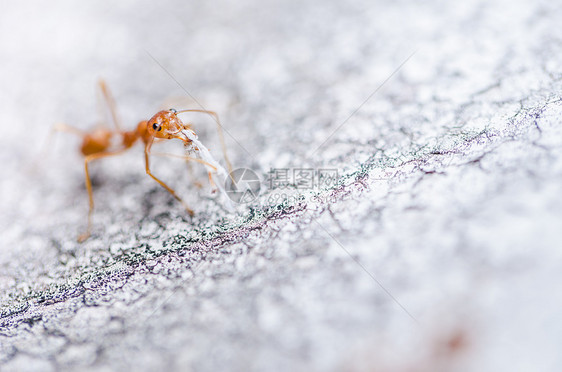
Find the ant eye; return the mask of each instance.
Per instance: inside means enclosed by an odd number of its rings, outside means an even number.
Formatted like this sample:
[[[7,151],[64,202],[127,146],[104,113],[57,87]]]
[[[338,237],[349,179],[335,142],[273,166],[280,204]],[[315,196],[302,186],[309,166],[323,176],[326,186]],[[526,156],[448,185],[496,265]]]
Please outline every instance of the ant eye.
[[[152,127],[153,127],[154,130],[160,131],[162,129],[160,125],[158,123],[154,123]]]

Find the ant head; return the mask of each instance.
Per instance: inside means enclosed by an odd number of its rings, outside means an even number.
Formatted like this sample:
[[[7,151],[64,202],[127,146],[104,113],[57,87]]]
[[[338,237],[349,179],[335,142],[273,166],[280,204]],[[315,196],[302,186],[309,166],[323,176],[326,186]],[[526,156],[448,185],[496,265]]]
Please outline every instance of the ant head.
[[[181,138],[178,135],[185,125],[182,122],[177,116],[177,112],[174,108],[173,109],[160,111],[153,116],[147,123],[147,129],[148,135],[157,138],[166,138],[164,139]]]

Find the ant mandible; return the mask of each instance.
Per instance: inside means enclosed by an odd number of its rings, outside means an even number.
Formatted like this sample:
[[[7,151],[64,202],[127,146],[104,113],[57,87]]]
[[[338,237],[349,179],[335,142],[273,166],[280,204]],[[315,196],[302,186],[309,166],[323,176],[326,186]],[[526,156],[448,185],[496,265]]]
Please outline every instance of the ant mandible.
[[[158,112],[148,120],[140,121],[135,129],[130,131],[121,130],[115,106],[115,102],[104,80],[99,80],[99,87],[105,102],[110,112],[115,129],[105,128],[98,128],[90,132],[86,132],[65,124],[57,124],[53,130],[73,133],[82,137],[82,144],[80,150],[84,157],[85,181],[89,199],[89,206],[87,230],[77,238],[81,243],[90,237],[92,228],[92,216],[94,208],[93,190],[89,170],[89,163],[95,160],[124,153],[141,139],[144,144],[145,172],[164,188],[177,200],[181,203],[192,217],[194,213],[177,194],[174,190],[152,173],[149,160],[152,146],[155,142],[176,139],[183,141],[184,145],[196,153],[201,159],[189,156],[180,156],[184,159],[196,161],[206,166],[210,183],[214,192],[221,182],[214,183],[212,174],[228,175],[223,167],[212,157],[207,149],[198,141],[197,136],[189,124],[184,124],[178,116],[179,113],[190,112],[205,113],[211,115],[217,123],[219,136],[226,163],[230,174],[232,167],[226,153],[224,138],[218,116],[215,112],[201,109],[188,109],[178,111],[174,109],[164,110]],[[116,149],[112,145],[120,136],[120,142]]]

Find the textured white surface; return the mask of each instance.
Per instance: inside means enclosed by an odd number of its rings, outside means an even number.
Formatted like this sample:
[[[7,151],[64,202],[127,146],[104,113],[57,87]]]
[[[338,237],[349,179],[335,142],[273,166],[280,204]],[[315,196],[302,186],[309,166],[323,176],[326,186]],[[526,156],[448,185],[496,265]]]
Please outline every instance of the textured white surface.
[[[462,3],[375,2],[251,1],[187,4],[169,1],[157,3],[88,3],[56,2],[45,8],[40,2],[6,6],[0,16],[1,148],[0,279],[0,362],[3,370],[137,369],[218,370],[557,371],[561,370],[562,192],[562,9],[556,2],[470,1]],[[203,168],[195,164],[190,175],[183,162],[168,158],[154,159],[155,173],[176,189],[197,214],[190,220],[180,205],[144,173],[141,148],[93,166],[96,207],[93,237],[82,245],[74,241],[86,224],[87,202],[76,138],[62,134],[45,154],[39,151],[53,123],[63,121],[86,130],[99,121],[93,87],[100,76],[106,79],[117,99],[124,124],[130,128],[153,115],[167,99],[187,95],[147,52],[168,70],[201,104],[220,113],[234,165],[254,169],[264,180],[271,168],[336,168],[341,176],[336,187],[302,193],[285,189],[292,198],[284,203],[277,190],[266,190],[258,200],[229,214],[206,190],[193,186],[194,177],[206,184]],[[213,121],[193,114],[191,121],[202,141],[216,154],[220,153]],[[415,51],[413,57],[365,104],[365,100]]]

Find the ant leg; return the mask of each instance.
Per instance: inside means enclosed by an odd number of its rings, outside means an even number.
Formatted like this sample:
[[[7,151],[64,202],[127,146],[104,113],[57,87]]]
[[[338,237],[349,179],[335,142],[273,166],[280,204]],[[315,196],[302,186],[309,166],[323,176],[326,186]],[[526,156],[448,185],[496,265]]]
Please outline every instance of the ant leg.
[[[36,159],[33,162],[30,168],[31,171],[35,171],[42,159],[44,159],[51,144],[53,142],[53,138],[56,132],[65,132],[77,135],[84,138],[85,132],[79,129],[63,123],[56,123],[51,129],[47,137],[41,147]]]
[[[53,126],[51,133],[52,134],[57,131],[61,132],[65,132],[81,136],[84,136],[85,132],[84,131],[66,124],[64,123],[58,123]]]
[[[82,243],[83,242],[90,237],[91,233],[92,223],[92,217],[94,206],[93,194],[91,181],[88,168],[89,156],[85,158],[85,176],[86,186],[88,194],[89,200],[88,223],[86,232],[78,236],[78,242]]]
[[[183,159],[187,161],[192,160],[200,163],[206,166],[212,168],[215,173],[218,169],[206,161],[193,157],[180,155],[164,153],[151,153],[151,155],[158,156],[164,156],[176,158]],[[211,185],[212,191],[212,193],[215,193],[217,189],[216,185],[212,177],[212,175],[211,171],[208,171],[208,175],[209,181]],[[198,182],[195,183],[198,188],[202,188],[202,184]]]
[[[227,165],[228,170],[229,174],[232,174],[232,166],[227,154],[226,147],[222,125],[221,124],[217,113],[213,111],[196,109],[188,109],[184,110],[178,111],[178,113],[187,112],[195,112],[206,113],[210,115],[214,118],[217,125],[217,130],[221,144],[222,149],[224,158]]]
[[[119,118],[117,114],[116,105],[115,101],[107,85],[103,79],[98,80],[99,87],[101,92],[106,106],[109,110],[113,123],[118,131],[121,131],[121,127]]]
[[[215,193],[217,191],[217,187],[212,177],[212,174],[209,170],[208,174],[208,178],[211,186],[212,193]]]
[[[170,157],[174,158],[183,159],[187,161],[194,160],[192,161],[198,162],[206,166],[210,167],[215,171],[217,170],[216,167],[205,161],[204,160],[185,155],[181,155],[165,153],[152,153],[151,151],[150,155],[166,157]]]
[[[45,154],[44,153],[53,139],[54,134],[57,132],[64,132],[73,134],[78,136],[83,137],[85,136],[85,132],[79,129],[63,123],[58,123],[54,125],[53,126],[45,142],[41,151],[41,154]]]
[[[194,214],[193,210],[189,208],[181,198],[176,194],[174,190],[152,174],[150,169],[149,162],[150,149],[153,141],[148,141],[145,146],[145,169],[147,174],[163,187],[177,200],[182,203],[182,204],[187,211],[189,215],[193,216]]]
[[[82,234],[78,237],[78,242],[82,243],[83,242],[90,237],[91,233],[92,223],[92,218],[94,207],[94,203],[92,186],[91,179],[89,173],[89,163],[94,160],[102,158],[121,154],[128,149],[124,149],[119,151],[103,152],[86,156],[84,161],[85,171],[85,181],[89,199],[88,223],[86,232]]]

